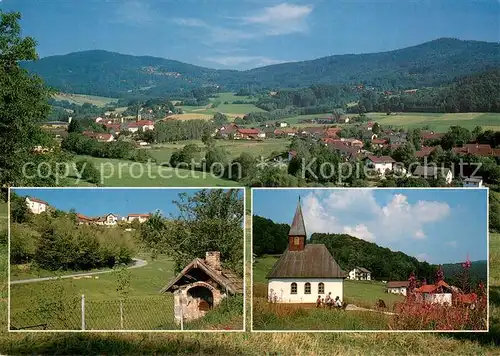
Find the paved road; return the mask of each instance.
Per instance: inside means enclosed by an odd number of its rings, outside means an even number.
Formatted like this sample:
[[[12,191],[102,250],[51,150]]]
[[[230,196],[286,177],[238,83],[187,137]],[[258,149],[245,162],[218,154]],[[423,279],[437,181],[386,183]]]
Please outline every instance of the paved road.
[[[87,276],[109,273],[114,270],[106,270],[104,271],[100,271],[84,273],[80,273],[60,276],[58,277],[47,277],[35,278],[20,280],[16,280],[10,281],[11,285],[17,284],[21,284],[38,282],[43,281],[54,280],[60,278],[69,278]],[[131,269],[143,267],[147,265],[147,261],[137,258],[133,258],[134,264],[127,269]]]

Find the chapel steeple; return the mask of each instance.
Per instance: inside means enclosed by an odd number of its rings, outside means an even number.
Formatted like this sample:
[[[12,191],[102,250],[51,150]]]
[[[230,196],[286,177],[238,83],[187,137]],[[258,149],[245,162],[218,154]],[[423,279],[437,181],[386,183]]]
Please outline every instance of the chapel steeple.
[[[303,251],[305,247],[306,241],[307,236],[301,207],[300,196],[299,199],[294,217],[290,228],[289,235],[289,251]]]

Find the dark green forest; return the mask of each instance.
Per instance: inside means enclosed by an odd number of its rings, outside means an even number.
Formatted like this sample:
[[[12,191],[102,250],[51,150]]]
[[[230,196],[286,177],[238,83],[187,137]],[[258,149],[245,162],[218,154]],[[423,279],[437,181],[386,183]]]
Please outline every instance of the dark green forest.
[[[383,90],[406,89],[440,85],[449,83],[458,77],[491,69],[500,66],[500,44],[477,41],[465,41],[448,38],[444,38],[398,50],[378,53],[338,55],[300,62],[285,63],[244,71],[209,69],[172,60],[146,56],[133,56],[99,50],[86,51],[44,58],[37,61],[22,62],[23,67],[41,76],[49,86],[65,92],[115,97],[137,95],[153,97],[171,93],[181,94],[194,88],[216,86],[225,90],[233,90],[259,88],[292,88],[305,87],[316,84],[342,84],[371,86]]]

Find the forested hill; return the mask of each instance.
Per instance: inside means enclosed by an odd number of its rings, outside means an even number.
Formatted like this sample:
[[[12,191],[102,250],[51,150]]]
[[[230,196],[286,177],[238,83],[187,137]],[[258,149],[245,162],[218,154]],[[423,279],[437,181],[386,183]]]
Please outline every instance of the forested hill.
[[[47,84],[65,92],[117,97],[138,92],[153,96],[207,85],[219,85],[228,90],[251,87],[268,88],[287,88],[302,87],[321,83],[363,85],[373,86],[381,89],[414,88],[439,85],[449,82],[458,77],[494,68],[500,66],[500,44],[476,41],[465,41],[444,38],[428,42],[415,46],[393,51],[367,54],[337,55],[307,61],[279,64],[245,71],[219,70],[205,68],[167,59],[143,56],[139,57],[98,50],[72,53],[67,55],[47,57],[37,61],[23,63],[23,66],[33,73],[39,74]]]
[[[331,234],[315,233],[311,235],[310,243],[318,243],[325,244],[336,260],[345,270],[351,270],[357,266],[366,268],[372,272],[373,278],[380,280],[407,280],[412,270],[420,281],[425,278],[429,283],[435,278],[436,266],[425,262],[420,262],[414,257],[409,256],[400,251],[396,252],[392,251],[388,248],[381,247],[376,244],[345,234]]]
[[[325,244],[341,267],[345,270],[351,270],[357,266],[366,268],[372,272],[373,278],[380,280],[407,280],[413,270],[419,279],[433,280],[435,276],[436,266],[418,260],[401,252],[395,252],[358,238],[344,234],[328,234],[314,233],[308,242]],[[252,228],[253,234],[253,252],[258,256],[265,254],[281,254],[288,247],[288,233],[290,228],[289,224],[278,224],[269,219],[254,215]]]

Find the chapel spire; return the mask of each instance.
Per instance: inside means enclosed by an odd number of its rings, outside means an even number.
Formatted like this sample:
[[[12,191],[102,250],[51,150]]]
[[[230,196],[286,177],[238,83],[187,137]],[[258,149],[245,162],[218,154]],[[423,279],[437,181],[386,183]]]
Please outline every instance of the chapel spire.
[[[302,251],[305,246],[306,235],[307,237],[301,206],[300,196],[295,213],[289,232],[289,250],[294,251]]]

